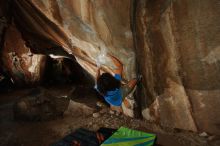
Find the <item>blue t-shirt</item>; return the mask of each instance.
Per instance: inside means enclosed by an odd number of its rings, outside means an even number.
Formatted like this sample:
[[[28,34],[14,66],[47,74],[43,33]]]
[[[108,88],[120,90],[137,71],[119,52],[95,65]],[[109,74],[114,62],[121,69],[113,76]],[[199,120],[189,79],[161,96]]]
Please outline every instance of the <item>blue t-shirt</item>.
[[[121,89],[116,88],[115,90],[111,91],[107,91],[106,95],[104,95],[104,97],[105,101],[109,103],[110,105],[117,106],[121,106],[122,102],[122,100]],[[120,81],[121,81],[121,76],[119,74],[115,74],[114,77],[116,79]],[[96,86],[95,89],[99,92]]]

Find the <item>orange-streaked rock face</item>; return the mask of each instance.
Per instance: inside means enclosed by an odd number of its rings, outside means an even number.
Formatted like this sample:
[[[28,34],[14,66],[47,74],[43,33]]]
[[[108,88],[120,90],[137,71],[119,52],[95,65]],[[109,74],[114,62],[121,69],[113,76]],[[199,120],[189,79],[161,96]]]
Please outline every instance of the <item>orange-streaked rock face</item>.
[[[26,46],[25,42],[22,38],[21,34],[20,33],[14,25],[12,25],[6,29],[4,45],[2,51],[2,57],[3,65],[7,70],[15,83],[22,85],[23,84],[30,84],[38,82],[40,82],[42,79],[44,68],[44,64],[45,66],[46,59],[45,55],[39,55],[33,54],[30,52],[30,48]]]
[[[44,47],[47,45],[39,45],[39,42],[46,44],[57,45],[62,46],[68,54],[73,54],[81,65],[94,76],[96,72],[96,62],[99,55],[103,53],[106,57],[104,64],[106,70],[111,71],[114,67],[113,63],[106,53],[110,53],[120,59],[124,65],[124,78],[129,79],[135,77],[135,55],[133,45],[133,38],[130,26],[130,10],[131,4],[129,0],[111,1],[101,0],[97,1],[89,0],[73,0],[56,1],[46,0],[30,0],[26,1],[14,1],[15,10],[14,15],[16,24],[20,27],[23,32],[27,34],[26,36],[35,47],[37,46],[36,50],[39,52],[49,51]]]

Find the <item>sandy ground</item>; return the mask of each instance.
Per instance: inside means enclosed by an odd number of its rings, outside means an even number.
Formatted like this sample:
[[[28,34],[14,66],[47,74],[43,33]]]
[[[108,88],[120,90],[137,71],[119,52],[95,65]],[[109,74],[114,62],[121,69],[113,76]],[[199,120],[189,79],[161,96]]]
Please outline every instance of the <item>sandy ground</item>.
[[[88,103],[84,98],[81,102],[77,101],[77,102],[72,101],[67,111],[65,112],[64,117],[61,117],[55,120],[36,122],[15,121],[13,118],[13,112],[12,108],[13,104],[16,99],[25,95],[28,90],[22,90],[12,91],[8,93],[0,94],[0,146],[48,146],[52,143],[57,141],[66,135],[70,133],[76,129],[81,127],[86,128],[92,130],[96,130],[101,127],[118,128],[122,126],[128,127],[134,129],[157,134],[157,146],[162,146],[220,146],[220,139],[216,136],[211,136],[203,137],[199,136],[199,134],[187,131],[178,130],[176,129],[162,128],[158,125],[153,124],[139,119],[133,119],[126,117],[122,115],[118,116],[110,114],[108,108],[106,107],[99,111],[90,106],[87,106]],[[56,94],[60,94],[67,93],[67,88],[62,92],[59,90],[55,90]],[[97,117],[92,116],[94,112],[98,112]]]

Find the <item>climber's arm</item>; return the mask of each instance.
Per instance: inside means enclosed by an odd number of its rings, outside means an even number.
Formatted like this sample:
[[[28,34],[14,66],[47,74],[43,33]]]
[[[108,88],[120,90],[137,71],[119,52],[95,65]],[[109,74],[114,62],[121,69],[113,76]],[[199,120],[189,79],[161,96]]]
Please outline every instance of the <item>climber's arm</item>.
[[[97,81],[101,74],[100,73],[101,67],[98,67],[96,75],[96,81]]]
[[[123,69],[123,65],[120,60],[113,56],[114,55],[108,54],[109,58],[110,57],[117,68],[113,70],[115,74],[118,74],[122,76]]]

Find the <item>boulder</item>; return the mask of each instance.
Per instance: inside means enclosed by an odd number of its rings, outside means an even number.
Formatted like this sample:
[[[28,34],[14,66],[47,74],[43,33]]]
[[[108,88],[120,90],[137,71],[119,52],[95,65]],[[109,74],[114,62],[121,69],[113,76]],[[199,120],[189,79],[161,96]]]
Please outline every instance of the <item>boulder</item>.
[[[51,94],[50,92],[45,89],[41,88],[36,88],[38,89],[34,89],[28,93],[25,97],[20,98],[15,102],[13,107],[14,115],[15,120],[37,121],[49,120],[53,119],[60,118],[63,116],[64,112],[68,107],[70,99],[61,97],[55,97],[57,96]]]

